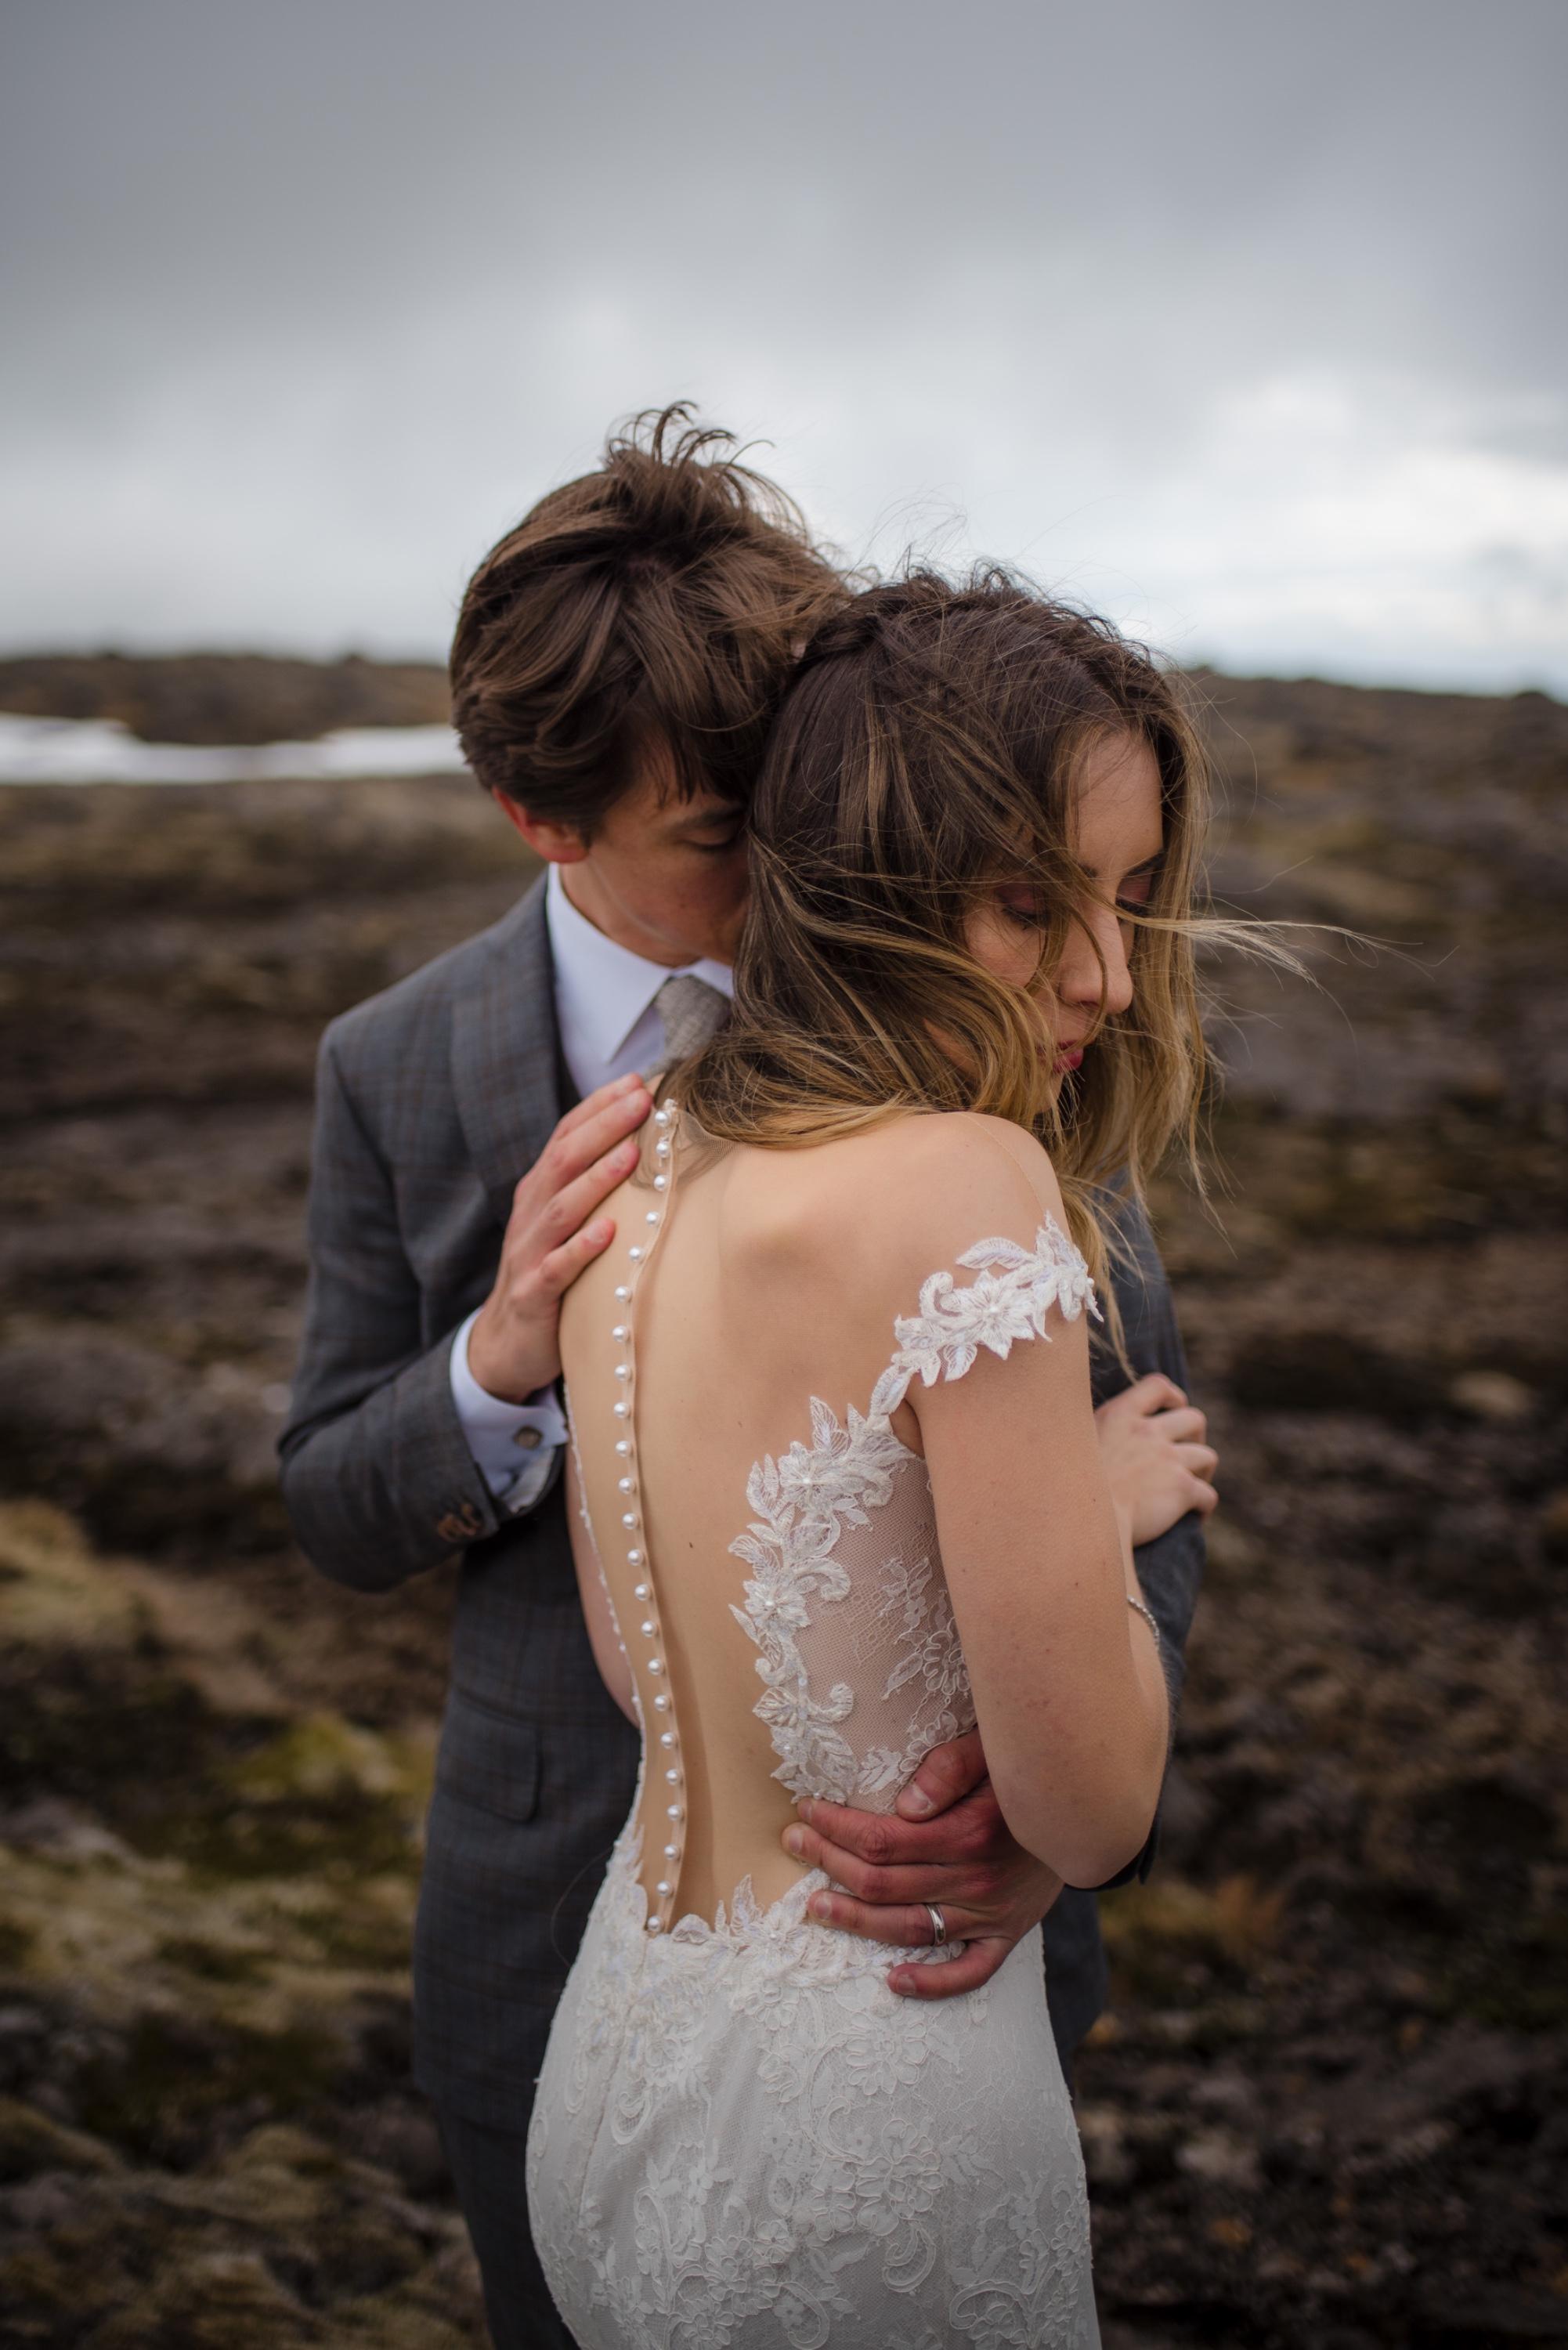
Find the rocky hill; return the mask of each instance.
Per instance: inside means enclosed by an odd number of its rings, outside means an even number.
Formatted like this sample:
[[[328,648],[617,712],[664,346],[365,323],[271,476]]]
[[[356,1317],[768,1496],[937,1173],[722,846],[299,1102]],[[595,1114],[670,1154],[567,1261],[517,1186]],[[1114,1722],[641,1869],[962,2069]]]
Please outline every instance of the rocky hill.
[[[429,664],[371,662],[353,656],[333,663],[243,654],[203,654],[154,659],[108,654],[0,658],[0,710],[22,715],[116,720],[145,741],[223,745],[309,740],[340,727],[417,725],[445,723],[449,707],[444,671]]]
[[[1115,1994],[1079,2081],[1108,2345],[1453,2350],[1568,2339],[1568,1984],[1565,1615],[1568,1287],[1561,1171],[1568,1118],[1568,711],[1537,695],[1494,701],[1202,679],[1222,793],[1213,879],[1227,902],[1381,941],[1378,950],[1303,931],[1317,988],[1212,962],[1212,1031],[1231,1074],[1213,1112],[1214,1204],[1172,1179],[1158,1203],[1199,1398],[1210,1409],[1225,1471],[1158,1871],[1106,1901]],[[483,2340],[472,2272],[428,2119],[407,2085],[407,1946],[452,1589],[437,1577],[375,1601],[323,1584],[290,1547],[270,1464],[298,1327],[313,1049],[325,1019],[499,914],[530,877],[519,846],[470,782],[445,780],[0,792],[0,2339],[64,2350],[449,2349]],[[0,706],[120,718],[159,739],[234,741],[442,715],[437,672],[295,663],[0,664]]]

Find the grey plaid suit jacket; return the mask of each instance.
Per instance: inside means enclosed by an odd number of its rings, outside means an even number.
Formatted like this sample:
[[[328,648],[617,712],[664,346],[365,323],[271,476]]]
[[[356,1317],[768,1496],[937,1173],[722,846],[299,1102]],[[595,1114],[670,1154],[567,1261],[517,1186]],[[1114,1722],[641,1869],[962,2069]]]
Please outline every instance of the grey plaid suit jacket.
[[[328,1577],[375,1593],[442,1563],[461,1563],[448,1701],[441,1741],[414,1950],[416,2075],[434,2102],[492,2129],[524,2126],[553,2012],[633,1792],[639,1739],[600,1683],[579,1607],[560,1480],[524,1515],[502,1515],[472,1458],[450,1394],[448,1359],[455,1328],[489,1293],[515,1183],[542,1150],[570,1094],[560,1063],[542,882],[500,922],[332,1024],[321,1045],[309,1222],[310,1280],[301,1357],[281,1444],[285,1496],[302,1547]],[[1066,2053],[1104,2004],[1104,1960],[1093,1893],[1064,1893],[1045,1922],[1052,2021]],[[1134,1233],[1144,1277],[1117,1284],[1133,1364],[1186,1380],[1168,1288],[1146,1225]],[[1139,1554],[1140,1574],[1178,1673],[1202,1565],[1202,1541],[1195,1517]],[[1122,1384],[1115,1362],[1100,1363],[1099,1393]]]

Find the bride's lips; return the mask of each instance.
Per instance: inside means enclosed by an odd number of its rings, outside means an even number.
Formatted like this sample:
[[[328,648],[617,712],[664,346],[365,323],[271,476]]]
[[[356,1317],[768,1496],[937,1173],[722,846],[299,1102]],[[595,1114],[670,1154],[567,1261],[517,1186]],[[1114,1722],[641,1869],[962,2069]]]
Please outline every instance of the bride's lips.
[[[1057,1073],[1068,1073],[1080,1068],[1084,1056],[1082,1047],[1069,1047],[1058,1053],[1054,1061],[1054,1068]]]

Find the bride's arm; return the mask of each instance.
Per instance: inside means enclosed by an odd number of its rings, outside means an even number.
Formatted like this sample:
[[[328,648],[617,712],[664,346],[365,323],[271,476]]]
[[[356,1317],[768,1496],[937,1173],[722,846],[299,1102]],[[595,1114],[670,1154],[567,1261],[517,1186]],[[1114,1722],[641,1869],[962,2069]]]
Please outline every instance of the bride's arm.
[[[1102,1884],[1142,1849],[1155,1812],[1168,1750],[1168,1700],[1154,1636],[1128,1600],[1139,1596],[1128,1524],[1114,1505],[1101,1457],[1090,1391],[1087,1317],[1068,1319],[1055,1303],[1046,1308],[1043,1336],[1015,1337],[1005,1360],[983,1347],[957,1376],[950,1354],[934,1385],[916,1380],[907,1393],[932,1483],[941,1552],[994,1792],[1007,1825],[1021,1844],[1072,1884]],[[986,1278],[956,1262],[981,1239],[1011,1240],[1028,1252],[1047,1218],[1066,1229],[1060,1192],[1044,1152],[999,1141],[988,1120],[940,1119],[941,1181],[925,1188],[934,1205],[919,1218],[927,1272],[945,1263],[958,1289]]]

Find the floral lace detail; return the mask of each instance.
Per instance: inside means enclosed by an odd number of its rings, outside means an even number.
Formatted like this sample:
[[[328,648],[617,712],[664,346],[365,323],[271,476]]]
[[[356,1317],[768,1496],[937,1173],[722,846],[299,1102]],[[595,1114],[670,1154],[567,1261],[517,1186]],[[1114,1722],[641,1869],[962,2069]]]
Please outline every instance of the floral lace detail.
[[[1028,1935],[985,1991],[950,2002],[899,2001],[881,1980],[892,1952],[813,1925],[803,1917],[817,1872],[764,1911],[743,1887],[726,1920],[683,1919],[666,1937],[648,1938],[634,1837],[618,1845],[554,2029],[528,2139],[528,2197],[533,2231],[553,2294],[584,2350],[1090,2350],[1096,2344],[1082,2158],[1045,2016],[1038,1935]]]
[[[880,1697],[888,1701],[918,1683],[919,1690],[902,1744],[870,1747],[860,1760],[856,1791],[861,1800],[879,1794],[896,1795],[931,1749],[958,1736],[975,1721],[972,1697],[946,1583],[928,1551],[911,1561],[897,1551],[885,1564],[875,1623],[895,1649]]]
[[[895,1320],[898,1350],[873,1393],[871,1415],[889,1416],[901,1403],[917,1374],[929,1388],[944,1373],[952,1379],[971,1368],[981,1346],[1005,1359],[1014,1340],[1049,1336],[1044,1324],[1052,1304],[1071,1322],[1085,1308],[1101,1318],[1085,1259],[1049,1215],[1031,1253],[1009,1238],[988,1238],[963,1253],[956,1262],[981,1277],[960,1289],[947,1271],[933,1273],[922,1286],[918,1315]]]
[[[751,1570],[742,1604],[731,1610],[759,1649],[756,1669],[765,1690],[754,1711],[767,1726],[779,1762],[774,1773],[795,1796],[862,1804],[893,1797],[928,1751],[974,1725],[970,1685],[940,1564],[924,1464],[894,1434],[889,1420],[917,1375],[928,1385],[964,1375],[983,1347],[1005,1359],[1014,1341],[1048,1336],[1045,1318],[1054,1305],[1068,1321],[1098,1309],[1084,1257],[1049,1217],[1032,1252],[1008,1238],[983,1239],[956,1260],[980,1277],[960,1288],[948,1271],[934,1272],[922,1285],[918,1315],[895,1319],[896,1353],[875,1389],[867,1417],[850,1408],[846,1425],[821,1399],[811,1399],[812,1440],[754,1465],[746,1489],[754,1521],[730,1546]],[[857,1745],[850,1716],[867,1711],[864,1686],[823,1673],[818,1652],[830,1647],[826,1613],[849,1600],[857,1582],[843,1555],[846,1530],[867,1530],[906,1483],[919,1486],[920,1542],[907,1542],[874,1561],[882,1644],[889,1651],[874,1726]],[[918,1684],[920,1694],[911,1711],[892,1702]]]
[[[745,1605],[731,1610],[761,1651],[755,1667],[766,1690],[754,1711],[767,1725],[781,1764],[773,1773],[794,1794],[850,1803],[861,1789],[861,1762],[838,1728],[855,1708],[855,1690],[844,1680],[816,1693],[797,1637],[813,1620],[808,1602],[842,1603],[852,1590],[849,1572],[834,1555],[844,1526],[869,1527],[869,1512],[892,1499],[897,1471],[915,1459],[882,1419],[865,1419],[851,1407],[846,1428],[819,1399],[811,1399],[812,1447],[797,1442],[775,1462],[770,1455],[752,1469],[746,1496],[758,1519],[730,1547],[753,1572],[744,1586]]]

